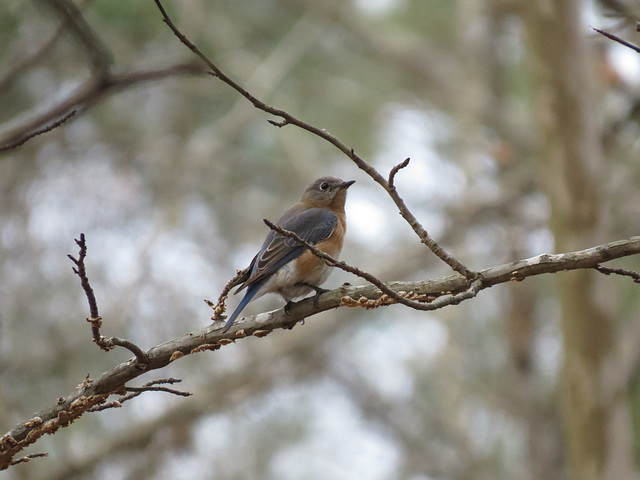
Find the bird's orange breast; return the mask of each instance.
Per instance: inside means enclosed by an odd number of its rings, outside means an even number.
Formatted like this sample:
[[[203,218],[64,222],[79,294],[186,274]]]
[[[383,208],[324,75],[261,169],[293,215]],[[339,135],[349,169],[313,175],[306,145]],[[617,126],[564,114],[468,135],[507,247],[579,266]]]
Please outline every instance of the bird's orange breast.
[[[328,266],[325,261],[317,257],[309,251],[307,249],[301,256],[296,259],[295,264],[297,276],[303,281],[314,284],[321,283],[326,279]],[[339,221],[336,227],[328,239],[317,244],[319,249],[336,259],[339,257],[343,245],[345,230],[343,221]]]

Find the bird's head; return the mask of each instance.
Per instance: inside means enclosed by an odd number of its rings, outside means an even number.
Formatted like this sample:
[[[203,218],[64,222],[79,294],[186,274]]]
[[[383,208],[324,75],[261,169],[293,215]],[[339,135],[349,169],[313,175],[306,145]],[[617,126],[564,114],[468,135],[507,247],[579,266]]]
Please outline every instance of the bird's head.
[[[336,177],[326,176],[318,179],[308,186],[303,195],[301,201],[313,207],[326,208],[332,210],[343,210],[346,199],[347,190],[355,181],[345,181]]]

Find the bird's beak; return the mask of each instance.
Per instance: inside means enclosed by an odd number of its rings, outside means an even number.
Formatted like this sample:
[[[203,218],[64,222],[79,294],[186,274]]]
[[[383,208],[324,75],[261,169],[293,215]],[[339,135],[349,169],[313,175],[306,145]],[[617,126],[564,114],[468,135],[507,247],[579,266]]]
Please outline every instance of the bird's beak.
[[[346,189],[351,186],[351,185],[355,183],[355,180],[349,180],[351,181],[346,181],[339,185],[339,189]]]

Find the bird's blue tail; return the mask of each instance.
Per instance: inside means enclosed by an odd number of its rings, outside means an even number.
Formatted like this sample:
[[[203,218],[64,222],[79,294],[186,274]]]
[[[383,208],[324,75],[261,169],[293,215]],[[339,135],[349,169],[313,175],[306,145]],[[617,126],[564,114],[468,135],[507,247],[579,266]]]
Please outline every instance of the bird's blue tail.
[[[228,332],[228,330],[233,324],[235,320],[244,309],[247,305],[255,296],[258,292],[263,283],[259,282],[258,284],[253,284],[248,287],[245,295],[229,318],[226,323],[222,333]]]

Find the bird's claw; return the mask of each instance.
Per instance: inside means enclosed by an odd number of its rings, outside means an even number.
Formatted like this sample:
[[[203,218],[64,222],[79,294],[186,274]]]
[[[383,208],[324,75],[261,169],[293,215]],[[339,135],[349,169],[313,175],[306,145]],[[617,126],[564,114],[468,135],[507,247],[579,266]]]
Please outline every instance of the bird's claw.
[[[294,302],[292,301],[288,301],[283,308],[285,315],[289,316],[290,314],[290,309]]]
[[[329,291],[328,289],[325,289],[307,282],[301,282],[297,285],[302,286],[304,286],[310,288],[315,291],[315,294],[313,298],[313,304],[315,308],[319,308],[318,300],[321,295]]]
[[[309,284],[308,286],[314,290],[316,292],[313,298],[313,304],[315,308],[319,308],[319,297],[330,290],[326,289],[313,285]]]

